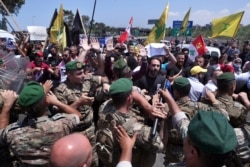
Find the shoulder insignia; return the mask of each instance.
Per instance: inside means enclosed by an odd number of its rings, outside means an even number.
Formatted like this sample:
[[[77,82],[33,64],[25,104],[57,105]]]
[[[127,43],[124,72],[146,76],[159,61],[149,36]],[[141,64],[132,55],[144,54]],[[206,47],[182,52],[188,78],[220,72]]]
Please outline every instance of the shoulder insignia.
[[[62,83],[55,89],[60,92],[64,92],[67,87],[68,86],[64,83]]]
[[[57,113],[57,114],[51,117],[51,119],[55,121],[56,120],[62,119],[67,117],[66,116],[66,115],[62,113]]]
[[[242,108],[242,104],[238,103],[239,102],[234,102],[233,105],[233,107],[240,108]]]
[[[7,129],[5,130],[10,131],[20,128],[20,125],[17,123],[13,123],[9,125],[5,128]]]

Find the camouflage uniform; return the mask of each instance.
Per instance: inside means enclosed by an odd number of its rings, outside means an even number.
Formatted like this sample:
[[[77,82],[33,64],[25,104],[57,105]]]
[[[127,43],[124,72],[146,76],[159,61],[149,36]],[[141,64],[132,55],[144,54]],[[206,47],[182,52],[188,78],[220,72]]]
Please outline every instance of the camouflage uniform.
[[[165,159],[164,164],[166,165],[169,163],[176,162],[180,162],[184,160],[183,148],[183,144],[181,136],[178,132],[177,129],[172,126],[172,118],[170,115],[166,120],[165,125],[165,129],[167,130],[164,130],[167,134],[164,135],[167,136],[167,141],[163,142],[166,143],[167,143],[165,153]],[[206,104],[199,102],[198,102],[190,101],[192,100],[188,97],[181,97],[183,98],[179,98],[176,102],[179,107],[187,116],[190,120],[199,110],[208,111],[210,111],[212,108],[213,107]]]
[[[98,110],[103,113],[102,115],[102,119],[99,119],[98,124],[100,128],[97,133],[97,152],[100,160],[104,163],[106,167],[115,167],[119,160],[120,155],[121,151],[119,145],[113,137],[114,126],[121,125],[126,129],[127,133],[131,136],[133,135],[135,131],[139,131],[138,132],[136,143],[133,152],[132,162],[133,166],[144,167],[152,167],[155,161],[157,151],[161,151],[163,149],[163,145],[160,138],[158,132],[155,137],[151,138],[151,127],[144,125],[144,118],[135,113],[132,108],[129,113],[122,113],[118,111],[114,110],[111,99],[105,106],[101,106],[102,111]],[[111,112],[107,112],[109,107],[110,110],[111,108]]]
[[[239,157],[244,166],[249,166],[250,164],[250,125],[249,123],[245,123],[239,128],[234,128],[235,134],[236,134],[238,145],[237,143],[236,152],[237,156]],[[173,123],[174,124],[173,126],[177,128],[178,131],[181,135],[183,140],[187,135],[187,133],[189,122],[190,122],[188,118],[182,115],[185,115],[181,113],[179,113],[174,117],[180,117],[178,118],[174,118]],[[169,164],[168,167],[184,167],[185,165],[185,163],[178,163],[176,164],[172,163],[174,164]]]
[[[80,88],[78,89],[73,88],[71,84],[66,80],[65,82],[60,84],[57,88],[55,88],[54,92],[57,98],[62,102],[68,105],[72,104],[75,101],[83,94],[81,93],[87,93],[93,95],[94,95],[96,89],[101,83],[100,77],[98,76],[92,76],[84,79],[84,83],[80,85]],[[83,105],[78,108],[78,110],[81,114],[80,122],[76,128],[75,127],[74,131],[79,132],[85,135],[89,140],[92,146],[93,150],[93,166],[98,166],[98,158],[95,149],[96,141],[95,132],[95,128],[93,120],[93,109],[91,106],[87,105]]]
[[[218,104],[213,104],[214,107],[220,111],[223,110],[227,112],[230,122],[231,125],[235,128],[239,127],[239,126],[247,121],[247,115],[248,111],[246,107],[240,103],[235,101],[232,100],[234,99],[230,96],[226,95],[219,95],[218,94],[217,99],[219,102]]]
[[[11,151],[17,158],[19,160],[20,166],[37,166],[35,165],[44,166],[48,166],[50,153],[50,149],[54,142],[58,139],[66,135],[71,133],[73,128],[79,123],[79,118],[74,114],[57,114],[51,118],[49,118],[46,116],[40,117],[34,122],[33,122],[36,128],[32,127],[30,123],[26,119],[22,122],[19,122],[8,125],[6,128],[0,130],[0,145],[4,146],[8,144]]]

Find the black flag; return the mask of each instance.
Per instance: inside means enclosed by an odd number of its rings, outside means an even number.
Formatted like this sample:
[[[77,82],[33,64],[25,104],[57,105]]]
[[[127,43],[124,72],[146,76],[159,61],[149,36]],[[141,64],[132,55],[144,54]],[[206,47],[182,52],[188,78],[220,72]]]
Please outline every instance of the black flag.
[[[82,32],[84,32],[84,26],[82,22],[82,18],[81,17],[78,8],[73,22],[72,30],[71,35],[71,36],[73,43],[73,45],[79,45],[79,34]]]
[[[50,25],[48,29],[48,33],[50,34],[50,30],[53,25],[56,18],[58,14],[57,9],[55,9],[54,13],[51,20]]]

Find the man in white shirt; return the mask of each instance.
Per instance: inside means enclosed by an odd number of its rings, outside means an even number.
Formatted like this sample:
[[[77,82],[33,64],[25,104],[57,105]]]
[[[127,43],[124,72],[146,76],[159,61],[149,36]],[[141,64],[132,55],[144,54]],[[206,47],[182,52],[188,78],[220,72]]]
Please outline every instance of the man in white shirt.
[[[202,92],[202,98],[206,96],[206,89],[207,89],[213,93],[215,94],[217,90],[217,77],[223,73],[220,69],[213,69],[213,71],[211,73],[211,77],[207,84],[205,84],[205,85]]]
[[[204,73],[208,72],[207,71],[207,69],[205,69],[199,66],[194,66],[190,71],[191,75],[188,79],[191,85],[191,89],[189,95],[190,99],[193,101],[200,101],[201,96],[204,86],[199,80],[202,80],[203,76],[204,78]]]

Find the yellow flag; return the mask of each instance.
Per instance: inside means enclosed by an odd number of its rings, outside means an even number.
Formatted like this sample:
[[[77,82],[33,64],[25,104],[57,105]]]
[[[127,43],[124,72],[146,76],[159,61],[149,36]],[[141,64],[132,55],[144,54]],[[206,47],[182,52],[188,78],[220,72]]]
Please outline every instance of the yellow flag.
[[[184,18],[182,22],[182,24],[180,30],[183,32],[185,32],[187,28],[189,19],[189,15],[190,15],[191,8],[190,7]]]
[[[224,17],[216,19],[215,18],[212,22],[212,36],[209,38],[213,38],[218,36],[235,37],[236,34],[240,23],[242,18],[244,14],[244,11],[237,13]]]
[[[169,8],[169,3],[168,3],[165,8],[159,20],[158,20],[153,28],[150,33],[148,37],[144,43],[146,45],[150,43],[155,43],[159,42],[165,38],[166,24],[166,20],[168,16]]]
[[[62,45],[63,44],[63,40],[64,24],[64,20],[63,18],[64,14],[63,10],[63,6],[61,4],[59,12],[50,30],[50,42],[54,43],[58,43]]]

